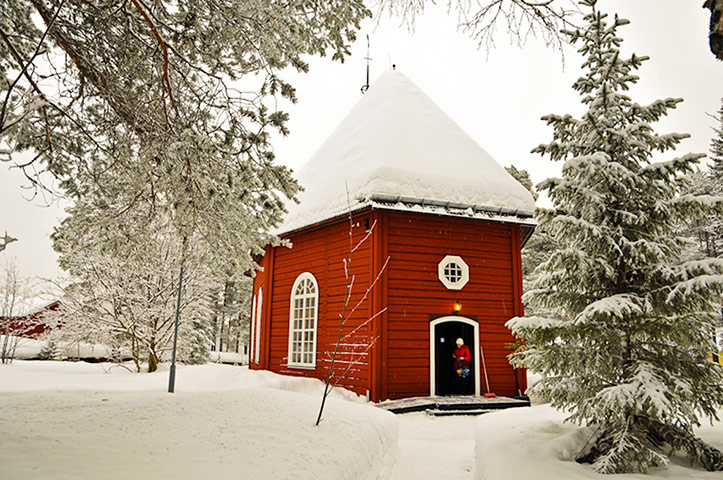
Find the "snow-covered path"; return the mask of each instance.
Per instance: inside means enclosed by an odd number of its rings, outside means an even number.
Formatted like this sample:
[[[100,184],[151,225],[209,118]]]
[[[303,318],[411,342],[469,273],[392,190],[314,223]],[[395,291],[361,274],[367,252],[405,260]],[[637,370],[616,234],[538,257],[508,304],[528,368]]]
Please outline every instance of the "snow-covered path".
[[[429,479],[441,480],[450,479],[460,480],[473,478],[476,416],[429,417],[424,413],[408,413],[397,415],[399,425],[398,458],[389,478],[394,480]]]

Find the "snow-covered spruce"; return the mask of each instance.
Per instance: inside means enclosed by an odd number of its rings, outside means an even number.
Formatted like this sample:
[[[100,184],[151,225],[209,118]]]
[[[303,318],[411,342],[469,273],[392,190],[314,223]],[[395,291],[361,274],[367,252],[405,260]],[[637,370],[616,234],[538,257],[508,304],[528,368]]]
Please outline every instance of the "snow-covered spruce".
[[[681,227],[682,232],[689,240],[689,244],[683,256],[692,259],[707,257],[717,257],[723,254],[723,208],[719,208],[718,211],[713,210],[710,214],[703,218],[688,219]],[[723,105],[714,118],[719,122],[718,128],[714,128],[714,135],[711,145],[709,169],[697,171],[687,176],[689,184],[684,193],[707,198],[713,206],[717,197],[723,195]],[[723,318],[721,318],[719,327],[723,327]]]
[[[723,180],[723,99],[721,99],[721,106],[718,112],[717,119],[719,123],[718,127],[714,129],[715,133],[711,146],[711,153],[710,157],[712,161],[711,172],[711,176],[719,181],[719,187]]]
[[[718,124],[717,128],[713,128],[715,133],[711,145],[710,157],[711,161],[710,168],[705,177],[702,186],[702,193],[719,196],[723,195],[723,99],[722,104],[716,117]],[[723,255],[723,208],[717,214],[712,215],[700,222],[700,242],[705,248],[705,253],[709,256],[719,256]]]
[[[670,98],[640,106],[623,93],[639,79],[634,73],[646,57],[621,57],[616,29],[629,22],[616,16],[610,24],[606,15],[596,10],[596,0],[582,2],[591,10],[582,31],[568,32],[573,42],[581,42],[587,73],[574,84],[588,110],[580,119],[557,115],[543,117],[554,129],[553,141],[533,151],[564,162],[561,178],[548,179],[539,186],[548,191],[554,207],[538,212],[539,219],[560,247],[538,269],[538,278],[524,299],[540,312],[550,312],[549,317],[512,318],[507,325],[527,343],[511,358],[544,375],[544,379],[532,387],[532,392],[571,412],[569,419],[592,427],[593,436],[577,460],[591,463],[596,472],[609,473],[645,471],[652,466],[667,464],[670,450],[681,450],[709,470],[723,470],[723,454],[694,437],[692,428],[703,418],[714,418],[723,398],[723,368],[706,360],[712,348],[714,309],[723,288],[723,259],[679,263],[682,241],[673,234],[680,221],[723,203],[722,197],[679,196],[684,184],[681,177],[691,171],[702,155],[690,154],[665,162],[651,163],[652,152],[672,149],[688,135],[676,133],[657,135],[650,126],[683,100]]]

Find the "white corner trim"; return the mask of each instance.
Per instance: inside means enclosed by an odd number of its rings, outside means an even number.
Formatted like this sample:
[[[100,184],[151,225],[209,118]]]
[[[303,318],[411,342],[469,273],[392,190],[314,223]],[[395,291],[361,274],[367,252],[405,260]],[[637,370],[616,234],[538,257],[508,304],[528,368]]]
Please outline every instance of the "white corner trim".
[[[256,363],[260,363],[260,341],[262,334],[262,327],[261,329],[262,321],[263,293],[263,288],[259,288],[257,297],[256,316],[256,333],[254,351],[254,356]]]

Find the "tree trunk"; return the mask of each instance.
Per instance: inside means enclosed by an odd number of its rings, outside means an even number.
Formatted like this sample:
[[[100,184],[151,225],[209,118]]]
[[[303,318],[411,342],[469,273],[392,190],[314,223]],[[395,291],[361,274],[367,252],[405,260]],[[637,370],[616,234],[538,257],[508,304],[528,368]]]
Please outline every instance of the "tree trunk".
[[[159,363],[158,357],[154,352],[149,350],[148,355],[148,372],[151,373],[156,371],[158,367],[158,363]]]

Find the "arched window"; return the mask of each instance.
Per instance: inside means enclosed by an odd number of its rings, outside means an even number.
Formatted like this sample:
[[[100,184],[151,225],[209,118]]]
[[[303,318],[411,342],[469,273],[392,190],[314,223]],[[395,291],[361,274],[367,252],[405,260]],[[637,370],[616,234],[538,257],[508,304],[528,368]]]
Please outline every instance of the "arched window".
[[[261,325],[262,318],[263,292],[262,288],[260,288],[258,294],[256,310],[256,329],[255,348],[254,357],[259,364],[260,358],[260,339],[262,334]]]
[[[288,365],[294,367],[315,367],[316,361],[316,340],[318,305],[318,283],[312,274],[307,271],[298,276],[292,288],[291,294],[290,311],[289,352]]]

